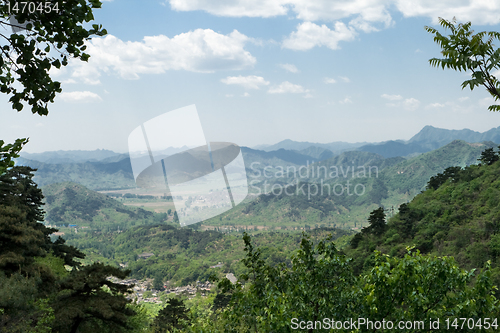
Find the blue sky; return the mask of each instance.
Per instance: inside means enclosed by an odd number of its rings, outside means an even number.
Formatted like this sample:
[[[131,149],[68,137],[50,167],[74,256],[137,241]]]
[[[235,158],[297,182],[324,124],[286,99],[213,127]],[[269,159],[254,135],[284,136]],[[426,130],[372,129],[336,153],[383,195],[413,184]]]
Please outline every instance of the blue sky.
[[[62,82],[63,92],[50,107],[48,117],[33,115],[26,109],[19,113],[11,109],[5,96],[0,97],[3,106],[0,130],[2,139],[9,142],[19,137],[31,137],[25,152],[107,149],[123,152],[127,151],[127,138],[133,129],[150,119],[169,111],[195,104],[208,141],[228,141],[244,146],[275,143],[285,139],[325,143],[334,141],[375,142],[396,139],[408,139],[426,125],[450,129],[468,128],[482,132],[500,125],[500,114],[486,111],[492,100],[484,88],[463,91],[459,85],[470,76],[466,73],[432,68],[427,59],[439,56],[440,49],[424,28],[425,24],[438,27],[437,17],[449,19],[456,15],[458,22],[472,21],[475,30],[500,31],[500,3],[495,1],[368,0],[342,1],[316,0],[234,0],[214,1],[204,0],[136,1],[115,0],[103,2],[103,8],[95,11],[96,22],[107,28],[108,36],[88,42],[89,63],[73,62],[62,70],[53,72],[54,78]]]

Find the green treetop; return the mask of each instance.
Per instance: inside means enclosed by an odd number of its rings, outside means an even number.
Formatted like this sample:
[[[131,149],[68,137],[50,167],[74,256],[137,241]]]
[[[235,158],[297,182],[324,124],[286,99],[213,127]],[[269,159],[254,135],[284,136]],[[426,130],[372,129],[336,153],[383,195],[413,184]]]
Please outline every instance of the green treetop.
[[[52,0],[49,6],[39,7],[45,2],[34,2],[37,8],[32,8],[31,3],[13,0],[3,2],[0,6],[0,25],[9,28],[13,28],[19,32],[8,35],[0,34],[3,41],[0,45],[0,92],[10,95],[10,102],[13,108],[19,111],[23,110],[23,102],[28,104],[34,114],[48,115],[48,103],[53,102],[56,94],[62,91],[60,83],[51,79],[49,71],[53,66],[57,68],[67,65],[70,58],[76,58],[84,61],[88,61],[89,55],[84,52],[86,48],[85,42],[93,36],[103,36],[108,32],[99,25],[93,24],[91,29],[87,30],[83,25],[94,19],[92,9],[101,7],[101,2],[97,0]],[[18,88],[13,84],[18,82],[22,87]]]
[[[435,67],[449,68],[460,71],[471,71],[472,79],[462,82],[462,89],[469,86],[471,90],[480,85],[484,86],[496,101],[500,98],[500,84],[496,77],[491,74],[491,72],[500,68],[500,49],[495,49],[493,42],[495,39],[500,40],[500,32],[488,32],[484,31],[475,34],[471,27],[471,22],[456,24],[455,17],[451,22],[439,17],[439,22],[442,27],[451,31],[451,34],[447,37],[441,34],[437,29],[427,26],[424,28],[430,33],[434,34],[434,40],[442,49],[441,53],[444,57],[443,59],[433,58],[429,60],[430,64]],[[487,110],[494,111],[500,111],[500,105],[490,105]]]

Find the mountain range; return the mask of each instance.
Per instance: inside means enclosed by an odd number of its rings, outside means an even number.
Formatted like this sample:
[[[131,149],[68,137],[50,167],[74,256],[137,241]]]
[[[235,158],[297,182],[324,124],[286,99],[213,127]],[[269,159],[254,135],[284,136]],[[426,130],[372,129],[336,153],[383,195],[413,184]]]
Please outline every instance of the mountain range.
[[[400,157],[387,158],[370,152],[351,151],[311,165],[308,170],[317,170],[321,167],[329,171],[334,169],[343,170],[336,178],[327,177],[325,171],[307,178],[299,177],[295,179],[307,184],[301,187],[306,193],[294,189],[292,185],[287,191],[277,187],[275,192],[270,185],[270,192],[251,201],[244,203],[214,219],[203,222],[209,225],[215,225],[237,221],[238,225],[277,225],[291,227],[302,225],[320,225],[349,227],[364,226],[370,211],[379,206],[396,207],[408,201],[425,189],[430,178],[452,166],[464,167],[470,165],[477,164],[477,160],[486,148],[493,148],[497,145],[491,141],[482,143],[469,143],[460,140],[456,140],[443,147],[408,159]],[[345,189],[349,181],[353,189],[356,184],[361,184],[366,191],[361,195],[346,194],[340,195],[328,193],[329,188],[337,189],[340,183]],[[354,165],[356,171],[364,165],[366,171],[372,166],[372,174],[360,177],[351,171]],[[321,185],[326,191],[318,191],[316,185],[309,187],[311,183],[331,185]],[[292,183],[293,178],[287,178],[286,183]]]
[[[469,129],[453,130],[438,128],[428,125],[407,141],[401,140],[393,140],[377,143],[369,143],[365,142],[359,143],[338,142],[326,143],[299,142],[287,139],[273,145],[263,145],[256,148],[266,151],[271,151],[281,149],[301,151],[311,147],[319,147],[330,150],[333,154],[337,155],[345,151],[355,150],[375,153],[383,156],[387,158],[399,156],[412,156],[437,149],[455,140],[462,140],[468,142],[477,142],[490,141],[500,145],[500,126],[481,133]]]
[[[463,140],[467,142],[480,142],[487,141],[491,144],[500,144],[500,127],[481,133],[467,129],[459,130],[449,130],[426,126],[408,141],[394,140],[376,144],[336,142],[326,144],[285,140],[277,144],[265,147],[261,150],[245,147],[241,148],[248,175],[262,174],[263,168],[272,169],[308,165],[322,161],[328,161],[334,157],[349,152],[363,152],[375,154],[384,158],[403,157],[407,158],[437,149],[455,140]],[[93,151],[60,151],[39,153],[35,154],[23,153],[15,162],[20,165],[26,165],[38,169],[34,179],[40,186],[67,181],[76,182],[94,190],[119,189],[132,188],[136,187],[128,154],[121,154],[106,150],[97,150]],[[360,154],[343,155],[343,158],[354,158]],[[179,149],[173,148],[164,152],[173,154]]]
[[[422,130],[407,141],[389,141],[377,144],[370,144],[359,147],[358,150],[376,153],[386,157],[405,156],[428,152],[439,148],[455,140],[461,140],[472,143],[477,142],[490,141],[500,145],[500,127],[494,128],[482,133],[467,129],[457,130],[451,130],[436,128],[432,126],[425,126]]]

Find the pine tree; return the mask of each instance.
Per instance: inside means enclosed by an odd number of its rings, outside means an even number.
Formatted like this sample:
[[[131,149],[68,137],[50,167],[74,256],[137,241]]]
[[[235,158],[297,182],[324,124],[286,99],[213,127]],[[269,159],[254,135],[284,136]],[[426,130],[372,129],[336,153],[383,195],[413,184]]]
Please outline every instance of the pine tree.
[[[372,211],[369,216],[368,221],[370,225],[368,228],[368,230],[377,235],[378,235],[382,234],[385,230],[386,225],[384,209],[383,207],[379,207],[379,208]]]
[[[52,242],[49,235],[58,229],[48,228],[43,224],[43,193],[32,180],[34,168],[15,166],[0,176],[0,332],[34,332],[33,328],[42,321],[55,315],[54,332],[77,332],[78,328],[90,324],[96,325],[108,332],[123,332],[128,326],[128,318],[136,313],[127,306],[129,302],[124,295],[129,292],[130,286],[110,282],[107,277],[113,276],[123,279],[130,273],[101,263],[83,267],[74,258],[84,258],[84,254],[74,247],[66,245],[64,239],[60,238]],[[63,272],[63,276],[56,276],[48,265],[37,263],[40,258],[53,262]],[[73,266],[72,272],[67,272],[63,265]]]
[[[166,307],[161,310],[155,320],[154,326],[161,332],[171,332],[175,329],[182,329],[187,321],[189,320],[188,315],[187,316],[188,311],[185,306],[183,301],[176,298],[171,298],[168,303]]]
[[[493,148],[487,148],[482,152],[480,157],[478,160],[487,165],[490,165],[499,160],[499,156],[494,152]]]
[[[122,332],[128,328],[128,318],[136,313],[127,306],[130,301],[126,299],[124,295],[129,292],[131,286],[112,282],[109,277],[114,276],[123,280],[130,273],[101,263],[95,263],[89,266],[74,270],[64,279],[60,283],[61,289],[57,296],[53,306],[56,314],[55,331],[59,333],[76,333],[80,329],[97,325],[101,327],[105,326],[110,332]]]

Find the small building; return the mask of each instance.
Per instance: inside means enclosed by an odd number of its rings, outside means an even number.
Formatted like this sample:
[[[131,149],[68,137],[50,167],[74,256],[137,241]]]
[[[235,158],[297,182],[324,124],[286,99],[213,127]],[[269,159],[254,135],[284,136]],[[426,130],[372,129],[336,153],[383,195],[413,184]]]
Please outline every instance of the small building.
[[[237,282],[237,278],[235,277],[233,273],[228,273],[227,275],[226,273],[226,278],[233,284],[235,284]]]
[[[210,268],[219,268],[223,266],[223,263],[222,262],[218,262],[218,264],[216,265],[210,266]]]
[[[143,253],[139,255],[138,254],[138,258],[143,259],[147,259],[155,254],[153,253],[149,253],[145,252]]]

